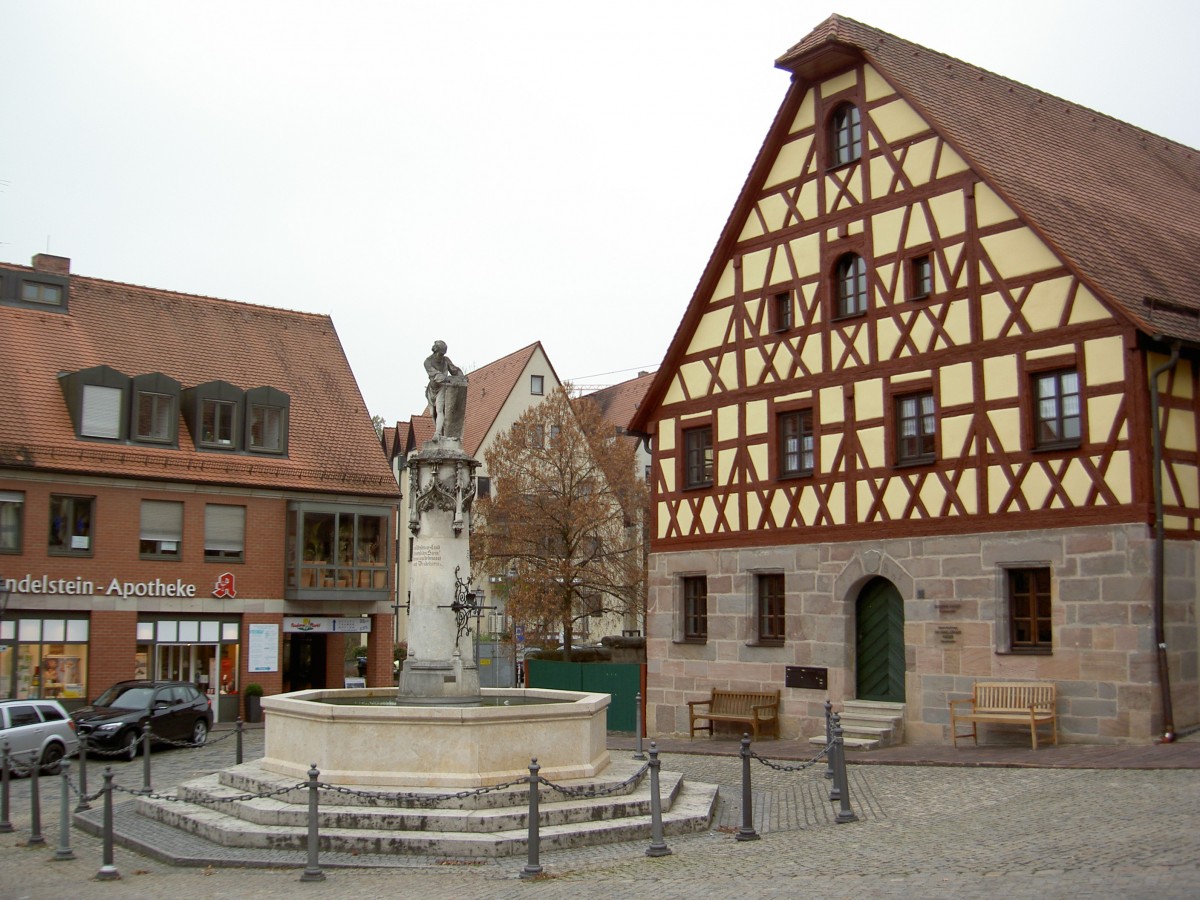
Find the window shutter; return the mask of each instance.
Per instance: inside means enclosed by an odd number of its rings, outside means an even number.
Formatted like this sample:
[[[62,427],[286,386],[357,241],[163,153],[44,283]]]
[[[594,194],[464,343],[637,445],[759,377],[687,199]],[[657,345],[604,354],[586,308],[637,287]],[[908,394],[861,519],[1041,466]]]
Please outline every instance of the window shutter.
[[[112,388],[93,385],[83,385],[83,408],[81,434],[84,436],[115,439],[120,437],[120,414],[122,391],[118,388]]]
[[[220,551],[243,552],[245,540],[245,508],[240,506],[216,505],[208,505],[206,509],[205,530],[205,550]]]
[[[155,541],[182,541],[183,504],[176,502],[152,501],[142,501],[140,540]]]

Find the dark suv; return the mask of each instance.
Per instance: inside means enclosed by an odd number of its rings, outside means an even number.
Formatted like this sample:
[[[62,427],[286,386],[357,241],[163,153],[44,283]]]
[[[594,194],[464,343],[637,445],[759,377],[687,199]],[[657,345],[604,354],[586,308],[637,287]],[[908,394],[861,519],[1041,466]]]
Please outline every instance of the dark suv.
[[[119,751],[130,760],[136,757],[144,724],[150,722],[152,738],[198,745],[205,743],[213,720],[210,700],[194,684],[184,682],[135,680],[119,682],[108,689],[90,705],[72,713],[80,737],[86,737],[88,747],[104,751]]]

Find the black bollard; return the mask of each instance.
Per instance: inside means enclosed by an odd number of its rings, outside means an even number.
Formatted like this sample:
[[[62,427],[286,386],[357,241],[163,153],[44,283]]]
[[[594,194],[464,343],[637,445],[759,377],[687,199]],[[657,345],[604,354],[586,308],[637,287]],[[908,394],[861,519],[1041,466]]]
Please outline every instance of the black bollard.
[[[527,878],[541,874],[543,870],[539,862],[540,845],[539,800],[539,780],[538,773],[541,769],[534,756],[529,767],[529,794],[527,856],[527,862],[519,874],[520,878]]]
[[[829,761],[834,773],[832,784],[829,794],[829,802],[838,802],[841,797],[841,787],[837,775],[839,766],[837,757],[841,749],[835,735],[840,732],[840,716],[834,712],[831,716],[830,739],[826,749],[829,756]]]
[[[741,741],[742,775],[742,824],[735,836],[735,840],[742,841],[758,840],[760,837],[756,832],[753,825],[753,805],[751,784],[750,763],[751,756],[750,749],[751,742],[749,735],[744,733]]]
[[[834,721],[834,740],[837,750],[837,767],[835,775],[835,783],[840,783],[840,808],[835,818],[838,824],[858,820],[850,805],[848,779],[844,742],[840,721]]]
[[[44,845],[46,842],[41,830],[40,774],[40,761],[32,757],[30,773],[31,835],[27,842],[28,846]]]
[[[11,833],[13,829],[10,817],[10,744],[5,741],[0,756],[0,833]]]
[[[319,772],[314,761],[308,772],[309,781],[308,816],[307,865],[300,879],[303,882],[325,881],[325,876],[319,866],[319,798],[318,794],[319,788],[318,782]]]
[[[138,793],[145,795],[152,793],[151,778],[151,726],[149,720],[143,725],[142,742],[143,766],[143,784]]]
[[[834,779],[834,769],[832,757],[830,751],[830,747],[832,740],[832,726],[831,722],[832,712],[832,702],[828,699],[824,703],[825,717],[825,735],[826,739],[825,752],[827,763],[824,775],[826,779]]]
[[[658,758],[658,753],[655,742],[651,740],[649,765],[650,775],[651,805],[652,831],[651,842],[646,851],[646,855],[652,857],[660,857],[669,855],[673,852],[664,841],[660,792],[659,783],[659,771],[661,764]]]
[[[117,880],[121,878],[120,874],[113,862],[113,802],[112,798],[113,786],[112,781],[113,777],[111,765],[105,768],[104,778],[103,845],[102,865],[96,876],[97,880]]]
[[[70,763],[64,758],[61,762],[60,799],[60,818],[59,843],[54,856],[54,860],[72,860],[76,858],[70,846],[70,783],[69,779]]]
[[[243,762],[243,743],[244,725],[242,717],[239,715],[236,721],[236,763],[240,766]]]
[[[633,757],[635,759],[642,760],[647,759],[643,749],[642,714],[642,696],[639,691],[635,696],[636,708],[635,714],[636,716],[636,751]]]
[[[78,753],[80,772],[80,797],[74,811],[79,812],[91,809],[88,797],[87,761],[87,735],[80,735]]]

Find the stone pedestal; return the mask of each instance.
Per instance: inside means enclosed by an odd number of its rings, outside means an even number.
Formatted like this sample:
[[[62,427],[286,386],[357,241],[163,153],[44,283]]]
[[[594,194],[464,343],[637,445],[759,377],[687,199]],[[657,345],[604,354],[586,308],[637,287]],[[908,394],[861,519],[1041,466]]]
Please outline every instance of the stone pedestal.
[[[472,634],[459,634],[459,624],[452,606],[465,590],[470,574],[470,511],[475,491],[474,471],[480,464],[462,450],[461,439],[442,437],[428,441],[410,462],[410,510],[409,527],[413,535],[408,632],[408,656],[403,665],[399,686],[399,699],[405,703],[438,706],[479,703],[480,687]],[[479,624],[473,617],[465,622],[473,629]]]

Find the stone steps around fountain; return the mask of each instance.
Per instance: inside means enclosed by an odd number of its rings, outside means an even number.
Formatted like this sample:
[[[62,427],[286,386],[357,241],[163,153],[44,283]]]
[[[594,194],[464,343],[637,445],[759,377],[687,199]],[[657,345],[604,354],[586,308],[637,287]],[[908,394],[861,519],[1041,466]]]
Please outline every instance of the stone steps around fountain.
[[[322,852],[420,854],[453,857],[496,857],[527,853],[527,807],[489,810],[405,810],[399,813],[407,824],[423,824],[422,828],[399,828],[395,810],[335,806],[321,806],[320,844]],[[191,803],[141,797],[136,800],[139,813],[225,847],[304,850],[307,846],[306,806],[269,799],[266,803],[292,810],[270,809],[259,801],[221,801],[219,810]],[[630,793],[613,802],[611,797],[539,802],[539,838],[542,849],[568,849],[596,844],[651,838],[649,777]],[[680,773],[660,773],[663,834],[692,833],[707,830],[716,811],[717,786],[684,782]],[[202,799],[207,786],[193,782],[193,799]],[[263,813],[277,822],[251,820]],[[483,824],[485,830],[458,830],[458,824],[474,829]],[[212,788],[222,794],[227,790],[214,781]],[[301,814],[300,824],[278,824],[295,822],[293,812]],[[410,820],[415,814],[424,820]]]

